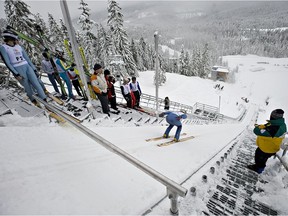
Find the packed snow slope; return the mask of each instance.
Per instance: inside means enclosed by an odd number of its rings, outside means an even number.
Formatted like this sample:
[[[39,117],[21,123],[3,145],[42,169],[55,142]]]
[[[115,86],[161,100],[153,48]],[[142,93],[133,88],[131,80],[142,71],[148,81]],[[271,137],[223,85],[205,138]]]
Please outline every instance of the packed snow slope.
[[[55,123],[50,123],[46,117],[36,118],[22,118],[15,114],[0,117],[0,135],[1,139],[0,150],[0,214],[29,214],[40,215],[49,214],[138,215],[144,212],[166,195],[166,188],[161,184],[123,159],[103,147],[71,126],[61,126]],[[196,77],[188,77],[167,73],[167,82],[158,90],[161,98],[168,96],[171,100],[189,105],[199,102],[211,105],[218,106],[220,97],[220,109],[223,114],[236,118],[240,113],[239,106],[245,106],[248,111],[243,122],[226,123],[218,125],[213,124],[203,125],[183,125],[183,131],[190,135],[194,135],[195,139],[160,148],[156,145],[162,141],[148,142],[144,139],[160,136],[164,133],[166,126],[155,126],[129,127],[124,124],[117,124],[111,119],[107,119],[107,127],[96,127],[95,120],[85,121],[83,125],[169,178],[179,183],[184,180],[247,128],[246,125],[253,125],[256,114],[260,108],[258,123],[264,123],[273,109],[280,108],[284,109],[287,117],[287,102],[284,95],[287,89],[286,81],[288,77],[287,59],[277,59],[250,56],[226,56],[225,59],[231,68],[238,66],[240,71],[236,75],[236,84],[230,84],[201,79]],[[148,71],[140,73],[139,81],[143,92],[154,95],[155,91],[153,81],[154,72]],[[225,87],[220,93],[213,87],[219,83]],[[168,215],[169,208],[156,214]],[[288,207],[281,205],[282,210],[288,213]],[[245,103],[240,97],[248,98],[250,103]],[[265,100],[269,97],[269,103],[266,107]],[[175,127],[171,132],[172,137],[175,132]]]

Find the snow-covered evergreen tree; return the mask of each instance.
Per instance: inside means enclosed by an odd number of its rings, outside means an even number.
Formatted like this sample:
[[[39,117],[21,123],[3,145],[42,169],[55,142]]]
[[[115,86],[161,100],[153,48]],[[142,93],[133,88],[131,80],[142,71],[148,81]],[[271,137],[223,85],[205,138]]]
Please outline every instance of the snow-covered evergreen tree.
[[[108,0],[108,19],[107,23],[111,31],[112,39],[115,46],[116,55],[117,54],[118,54],[122,56],[127,72],[130,76],[139,76],[132,54],[130,50],[130,46],[127,33],[126,32],[123,25],[124,21],[123,20],[123,16],[121,12],[121,8],[116,1],[112,0]]]
[[[209,50],[207,42],[204,46],[204,47],[201,57],[201,64],[199,68],[199,76],[202,78],[207,78],[209,73],[210,73],[210,69],[209,54]]]
[[[166,82],[166,77],[165,70],[163,70],[163,58],[159,53],[159,63],[158,72],[159,74],[158,79],[159,83],[158,81],[159,86],[160,86]],[[156,86],[156,72],[155,70],[154,79],[154,83]]]
[[[49,31],[50,36],[50,40],[54,47],[53,46],[52,50],[55,51],[55,49],[59,47],[60,48],[64,50],[63,42],[64,40],[63,35],[64,35],[61,30],[59,26],[55,20],[52,14],[48,13],[48,22],[50,33]]]
[[[144,69],[144,68],[143,64],[142,59],[139,55],[139,48],[137,43],[135,43],[135,42],[132,38],[131,42],[131,46],[130,49],[132,53],[133,58],[138,70],[143,71]]]
[[[180,51],[179,66],[179,72],[181,75],[185,75],[188,76],[189,74],[189,56],[188,52],[185,52],[184,47],[184,45],[182,45],[181,52]]]
[[[61,36],[64,40],[65,39],[69,38],[68,30],[63,20],[61,19],[59,19],[60,23],[60,32],[62,33]]]
[[[147,70],[151,68],[151,63],[149,61],[148,50],[148,46],[145,41],[143,37],[141,37],[139,43],[139,47],[140,47],[139,51],[139,55],[142,59],[143,64],[144,68],[144,70]]]
[[[80,42],[80,46],[82,46],[84,50],[84,54],[88,64],[91,69],[95,63],[96,63],[94,58],[96,49],[98,45],[96,41],[96,37],[93,32],[93,27],[97,24],[92,20],[90,18],[90,10],[87,3],[84,2],[84,0],[81,0],[79,9],[82,11],[78,20],[78,24],[80,25],[81,32],[79,32],[79,35],[81,39]]]
[[[102,62],[100,63],[104,65],[109,65],[110,61],[109,57],[115,55],[115,52],[113,44],[110,33],[109,32],[111,31],[106,31],[103,26],[101,23],[97,32],[98,44],[96,54],[96,59],[94,59],[98,62]]]
[[[191,76],[199,76],[199,69],[201,66],[201,57],[200,50],[197,46],[193,51],[191,65]]]

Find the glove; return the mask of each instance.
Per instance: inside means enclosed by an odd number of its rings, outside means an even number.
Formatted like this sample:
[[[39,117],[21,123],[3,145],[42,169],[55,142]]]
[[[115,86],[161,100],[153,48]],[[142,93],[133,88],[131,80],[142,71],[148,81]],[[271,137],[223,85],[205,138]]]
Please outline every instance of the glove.
[[[35,68],[34,72],[37,78],[39,78],[40,75],[36,69]]]
[[[129,101],[129,97],[125,97],[125,100],[128,101]]]
[[[164,117],[165,114],[164,113],[160,113],[159,116],[160,117]]]
[[[16,74],[15,77],[18,81],[20,81],[24,78],[19,74]]]
[[[77,64],[73,63],[72,62],[71,67],[75,67],[76,65]]]
[[[267,126],[263,124],[261,125],[255,124],[254,126],[259,128],[260,129],[265,129],[266,127]]]

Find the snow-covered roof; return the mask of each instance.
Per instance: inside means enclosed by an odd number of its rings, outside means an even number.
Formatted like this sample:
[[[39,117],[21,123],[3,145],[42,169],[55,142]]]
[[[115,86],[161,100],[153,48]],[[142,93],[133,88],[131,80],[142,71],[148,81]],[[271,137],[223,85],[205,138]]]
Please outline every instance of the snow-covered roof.
[[[212,69],[213,71],[218,72],[229,73],[229,69],[222,66],[213,66]]]

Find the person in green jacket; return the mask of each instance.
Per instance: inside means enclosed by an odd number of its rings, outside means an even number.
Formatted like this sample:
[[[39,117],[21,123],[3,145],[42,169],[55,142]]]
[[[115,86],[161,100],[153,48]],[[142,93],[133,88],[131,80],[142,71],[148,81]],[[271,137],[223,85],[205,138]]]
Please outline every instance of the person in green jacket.
[[[272,156],[276,154],[280,149],[281,144],[285,136],[287,130],[284,117],[283,119],[284,110],[280,109],[275,109],[277,110],[273,110],[270,116],[270,120],[267,120],[267,123],[262,125],[256,125],[253,131],[257,136],[256,143],[258,147],[255,152],[254,160],[255,158],[255,164],[250,165],[246,166],[259,174],[263,172],[266,166],[267,160]]]

